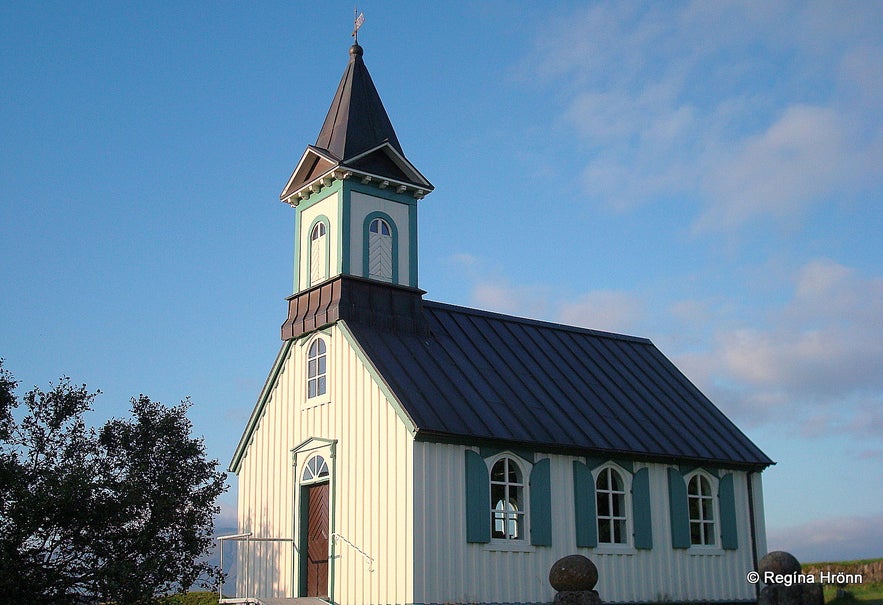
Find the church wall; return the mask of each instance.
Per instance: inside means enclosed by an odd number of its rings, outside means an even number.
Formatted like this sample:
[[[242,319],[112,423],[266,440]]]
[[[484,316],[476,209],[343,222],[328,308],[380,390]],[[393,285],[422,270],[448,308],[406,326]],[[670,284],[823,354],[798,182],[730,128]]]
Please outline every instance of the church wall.
[[[340,273],[340,241],[341,233],[338,232],[341,227],[339,202],[340,194],[337,183],[326,196],[325,190],[315,195],[319,200],[305,203],[305,208],[298,208],[297,231],[295,238],[295,244],[298,248],[296,254],[297,272],[296,291],[304,290],[310,287],[310,231],[316,219],[322,216],[328,218],[329,230],[326,236],[328,240],[328,278]]]
[[[363,276],[364,250],[364,220],[371,213],[379,211],[389,215],[395,223],[398,241],[398,284],[417,286],[409,283],[409,277],[411,270],[411,240],[409,214],[409,206],[401,203],[355,191],[351,192],[351,243],[350,247],[351,261],[351,273]]]
[[[416,442],[414,448],[415,479],[414,526],[415,603],[549,603],[556,595],[548,582],[548,573],[553,563],[563,556],[579,553],[591,558],[599,570],[598,592],[604,602],[723,600],[755,600],[754,586],[745,581],[745,574],[754,568],[750,543],[746,473],[739,471],[734,472],[739,546],[737,550],[713,549],[709,552],[672,548],[668,500],[667,465],[634,463],[634,471],[648,467],[654,547],[648,550],[629,548],[613,554],[611,547],[581,548],[576,546],[573,477],[573,460],[586,461],[572,456],[536,454],[536,460],[550,458],[552,518],[552,546],[528,546],[510,550],[490,544],[467,543],[464,459],[466,446]],[[753,475],[755,507],[762,507],[759,475]],[[763,537],[763,525],[760,517],[757,534]]]
[[[373,566],[352,547],[336,540],[333,546],[333,600],[338,603],[412,603],[412,580],[408,572],[412,563],[411,436],[344,335],[340,324],[321,331],[328,345],[328,396],[311,399],[306,398],[306,352],[315,333],[293,342],[265,404],[239,470],[239,530],[254,532],[255,537],[283,537],[299,539],[299,480],[304,462],[315,452],[323,456],[331,468],[330,487],[333,510],[330,531],[337,532],[374,559]],[[256,556],[250,560],[251,585],[246,587],[242,574],[245,562],[240,559],[240,596],[296,597],[299,589],[299,567],[291,545],[265,543],[255,546]],[[308,445],[292,460],[291,449],[312,438],[317,440]],[[318,439],[336,440],[336,457],[331,460],[331,447]]]

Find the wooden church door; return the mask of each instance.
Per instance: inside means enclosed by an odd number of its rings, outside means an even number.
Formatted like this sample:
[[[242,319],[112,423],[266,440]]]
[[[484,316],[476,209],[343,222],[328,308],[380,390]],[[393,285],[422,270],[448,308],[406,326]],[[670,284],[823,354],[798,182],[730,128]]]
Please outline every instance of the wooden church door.
[[[328,597],[328,582],[329,514],[329,484],[326,482],[306,487],[306,496],[307,516],[305,560],[306,590],[305,596]]]

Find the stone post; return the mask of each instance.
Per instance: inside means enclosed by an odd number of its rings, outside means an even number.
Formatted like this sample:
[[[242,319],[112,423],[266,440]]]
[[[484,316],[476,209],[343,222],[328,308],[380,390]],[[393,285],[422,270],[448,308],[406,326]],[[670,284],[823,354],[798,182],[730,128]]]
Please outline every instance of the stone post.
[[[549,582],[557,592],[554,601],[554,605],[601,605],[602,601],[594,588],[598,579],[598,571],[593,562],[585,556],[576,554],[563,557],[554,563],[549,574]]]
[[[761,583],[770,577],[776,578],[773,582],[764,586],[758,598],[758,605],[824,605],[823,588],[822,583],[806,583],[798,581],[802,570],[801,565],[797,559],[789,553],[782,551],[772,551],[763,557],[758,564],[758,571]]]

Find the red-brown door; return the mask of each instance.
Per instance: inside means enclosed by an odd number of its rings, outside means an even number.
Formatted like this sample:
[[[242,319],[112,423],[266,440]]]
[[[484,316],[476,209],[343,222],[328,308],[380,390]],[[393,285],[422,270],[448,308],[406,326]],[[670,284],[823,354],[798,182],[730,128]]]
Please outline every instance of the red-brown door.
[[[307,502],[306,569],[306,596],[328,597],[328,580],[329,502],[329,486],[327,482],[308,486],[306,497]]]

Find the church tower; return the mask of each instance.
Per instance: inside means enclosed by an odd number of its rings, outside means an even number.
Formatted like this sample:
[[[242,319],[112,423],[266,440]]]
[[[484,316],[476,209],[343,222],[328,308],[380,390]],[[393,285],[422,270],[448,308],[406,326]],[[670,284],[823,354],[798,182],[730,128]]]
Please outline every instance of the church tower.
[[[385,324],[401,330],[419,327],[421,292],[418,288],[417,241],[417,202],[434,189],[432,185],[407,159],[364,62],[362,47],[356,43],[349,50],[350,58],[315,144],[307,147],[279,198],[295,208],[294,294],[289,299],[289,316],[282,328],[283,341],[294,337],[341,318]]]

